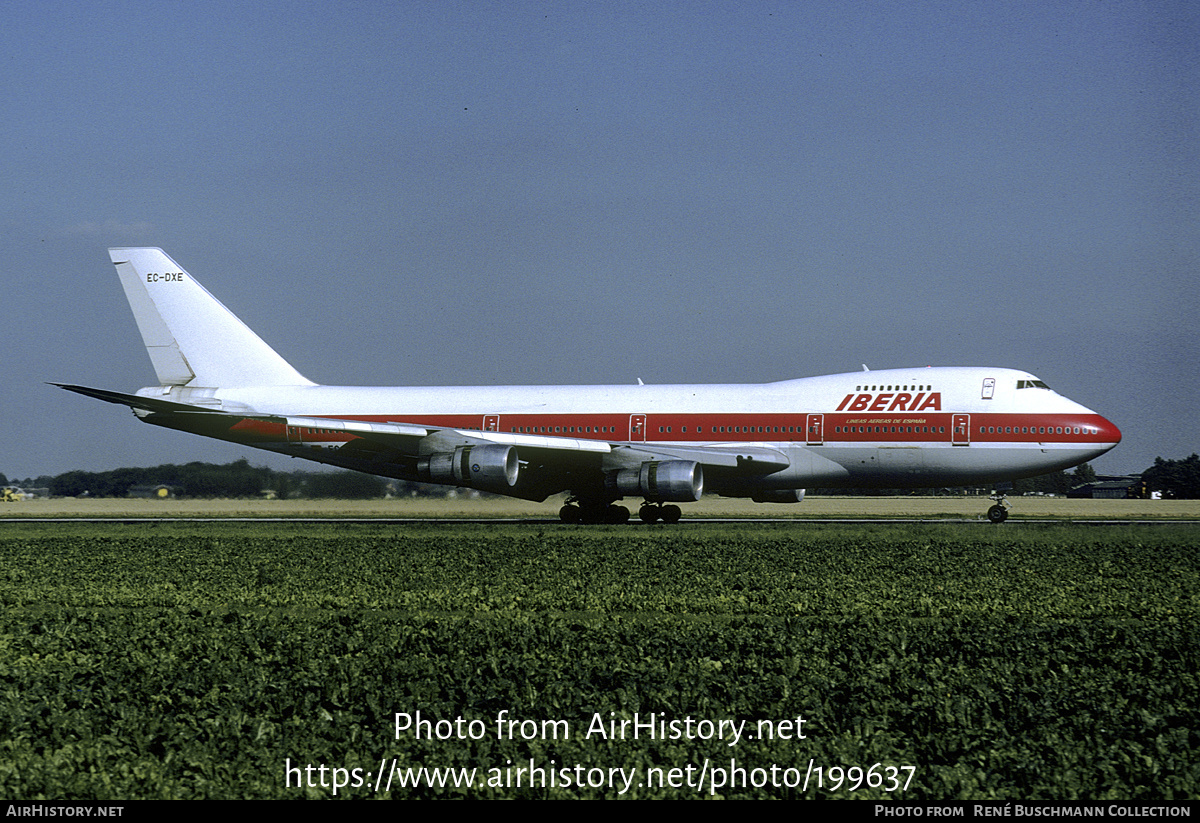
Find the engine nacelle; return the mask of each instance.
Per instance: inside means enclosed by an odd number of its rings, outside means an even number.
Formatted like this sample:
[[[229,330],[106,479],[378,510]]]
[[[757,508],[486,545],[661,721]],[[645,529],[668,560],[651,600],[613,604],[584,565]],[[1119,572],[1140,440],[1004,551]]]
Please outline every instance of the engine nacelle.
[[[754,502],[763,503],[798,503],[803,500],[805,493],[805,489],[780,489],[776,490],[759,491],[753,494],[751,498]]]
[[[420,460],[417,467],[420,478],[434,483],[460,486],[506,494],[517,482],[519,474],[519,464],[516,450],[513,446],[493,445],[461,446],[450,452],[436,453]]]
[[[693,502],[699,500],[703,493],[703,470],[701,464],[691,461],[648,461],[638,468],[619,470],[609,476],[609,485],[623,496],[643,496],[648,500],[662,502]]]

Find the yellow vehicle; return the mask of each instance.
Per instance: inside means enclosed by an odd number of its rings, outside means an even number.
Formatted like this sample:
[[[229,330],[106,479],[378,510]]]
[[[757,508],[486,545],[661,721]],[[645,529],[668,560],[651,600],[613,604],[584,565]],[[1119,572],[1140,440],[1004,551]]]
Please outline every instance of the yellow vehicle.
[[[4,487],[2,498],[3,502],[20,502],[24,497],[18,492],[18,490],[12,487]]]

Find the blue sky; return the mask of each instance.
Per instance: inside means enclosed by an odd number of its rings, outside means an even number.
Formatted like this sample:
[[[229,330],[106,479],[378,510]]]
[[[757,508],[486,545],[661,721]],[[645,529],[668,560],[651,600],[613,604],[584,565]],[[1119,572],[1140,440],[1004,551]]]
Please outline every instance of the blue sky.
[[[3,313],[9,346],[0,363],[4,437],[0,470],[12,477],[194,460],[271,462],[264,454],[138,424],[125,411],[43,385],[47,379],[131,391],[154,379],[105,248],[160,245],[313,381],[391,385],[765,381],[833,372],[915,365],[992,365],[1026,369],[1120,425],[1126,441],[1095,464],[1101,472],[1131,472],[1196,450],[1198,184],[1200,13],[1187,2],[729,2],[73,3],[4,2],[0,227],[9,267]]]

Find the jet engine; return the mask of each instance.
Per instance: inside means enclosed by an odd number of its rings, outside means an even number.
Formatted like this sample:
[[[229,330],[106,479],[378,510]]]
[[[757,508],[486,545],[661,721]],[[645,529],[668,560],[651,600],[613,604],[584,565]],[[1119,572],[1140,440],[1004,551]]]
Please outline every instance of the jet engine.
[[[512,446],[494,445],[459,446],[451,452],[440,452],[420,459],[417,466],[420,479],[434,483],[461,486],[503,494],[509,492],[518,481],[519,467],[516,449]]]
[[[607,480],[610,489],[617,492],[622,496],[642,496],[651,501],[692,502],[699,500],[703,493],[703,468],[697,461],[649,461],[634,469],[625,469],[610,473]]]

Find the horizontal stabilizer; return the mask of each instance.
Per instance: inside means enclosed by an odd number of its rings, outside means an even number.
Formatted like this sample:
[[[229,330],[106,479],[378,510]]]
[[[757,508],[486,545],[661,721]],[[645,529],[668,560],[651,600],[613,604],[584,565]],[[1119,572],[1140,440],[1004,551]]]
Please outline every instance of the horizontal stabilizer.
[[[218,414],[225,413],[218,410],[204,407],[200,407],[152,398],[69,384],[51,383],[50,384],[67,390],[107,402],[124,405],[137,409],[159,413],[175,413],[184,412]]]

